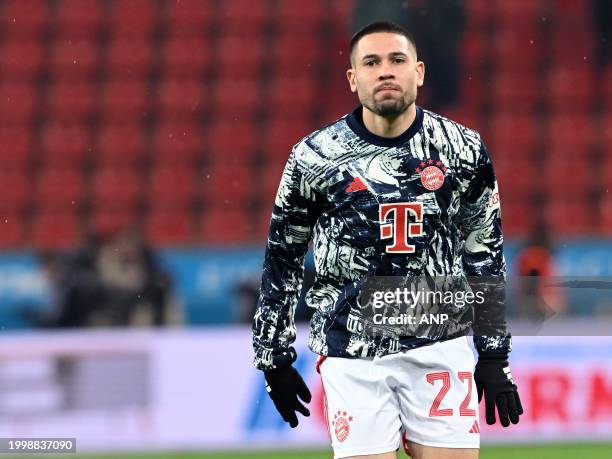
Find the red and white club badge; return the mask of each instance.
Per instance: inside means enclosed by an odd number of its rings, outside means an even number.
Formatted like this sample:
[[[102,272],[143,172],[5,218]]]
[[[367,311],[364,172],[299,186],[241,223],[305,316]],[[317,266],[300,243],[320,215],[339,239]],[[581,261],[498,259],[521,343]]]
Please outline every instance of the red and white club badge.
[[[445,178],[445,172],[449,169],[443,165],[441,161],[435,161],[429,158],[429,160],[421,162],[415,171],[420,174],[421,182],[426,189],[430,191],[435,191],[443,186]]]
[[[349,434],[350,430],[350,425],[349,423],[353,421],[353,417],[349,415],[348,416],[346,411],[338,411],[335,415],[332,424],[334,428],[335,435],[339,442],[345,441]]]

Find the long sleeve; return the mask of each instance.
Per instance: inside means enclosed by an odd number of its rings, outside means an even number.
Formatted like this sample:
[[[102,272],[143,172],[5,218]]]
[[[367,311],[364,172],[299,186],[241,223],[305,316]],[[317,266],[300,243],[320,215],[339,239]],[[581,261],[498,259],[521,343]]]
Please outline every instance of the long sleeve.
[[[303,264],[314,225],[318,216],[321,198],[313,189],[304,165],[305,147],[298,145],[292,151],[284,170],[274,204],[265,254],[260,294],[253,322],[253,344],[255,353],[254,364],[257,368],[262,370],[280,367],[290,364],[295,360],[295,350],[291,347],[296,335],[294,316],[302,284],[304,268]]]
[[[460,222],[465,239],[463,255],[463,269],[471,284],[484,291],[486,300],[482,305],[475,305],[473,326],[475,347],[480,352],[509,352],[511,348],[511,337],[507,331],[505,317],[505,288],[506,266],[503,254],[503,238],[501,222],[501,212],[498,187],[492,163],[485,145],[481,144],[480,153],[477,159],[473,176],[462,197],[460,215]]]

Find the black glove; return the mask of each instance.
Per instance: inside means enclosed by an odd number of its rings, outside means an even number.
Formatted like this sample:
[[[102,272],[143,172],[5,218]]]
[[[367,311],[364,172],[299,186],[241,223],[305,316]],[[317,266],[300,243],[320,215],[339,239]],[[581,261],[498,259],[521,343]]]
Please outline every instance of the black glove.
[[[505,427],[509,426],[510,422],[516,425],[519,421],[519,416],[523,414],[523,410],[517,388],[512,378],[506,353],[479,354],[479,358],[475,368],[474,377],[477,389],[479,404],[481,400],[484,392],[486,412],[486,422],[490,425],[494,425],[496,419],[495,414],[495,407],[497,406],[500,423]]]
[[[266,389],[270,396],[277,410],[285,421],[289,423],[292,428],[295,428],[298,424],[296,413],[297,410],[305,416],[310,416],[309,410],[298,400],[298,396],[302,400],[308,404],[311,400],[311,394],[307,386],[302,378],[292,365],[277,369],[264,371],[266,382]]]

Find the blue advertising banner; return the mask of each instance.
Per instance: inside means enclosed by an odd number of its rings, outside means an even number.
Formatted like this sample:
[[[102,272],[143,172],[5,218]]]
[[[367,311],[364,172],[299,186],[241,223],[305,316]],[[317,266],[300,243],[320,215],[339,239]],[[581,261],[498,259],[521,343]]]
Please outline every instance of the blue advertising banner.
[[[210,248],[164,249],[157,253],[159,263],[173,279],[175,297],[183,307],[186,323],[191,325],[231,323],[237,320],[237,287],[242,284],[248,284],[257,288],[260,280],[263,258],[263,247],[236,247],[232,248]],[[36,257],[32,252],[3,252],[0,256],[0,329],[12,329],[32,326],[22,312],[28,309],[47,308],[53,305],[52,292]],[[612,243],[600,241],[566,242],[554,253],[559,276],[612,276]],[[519,248],[518,244],[506,244],[506,258],[510,275],[514,275],[513,262]],[[305,264],[312,267],[312,257],[310,253]]]

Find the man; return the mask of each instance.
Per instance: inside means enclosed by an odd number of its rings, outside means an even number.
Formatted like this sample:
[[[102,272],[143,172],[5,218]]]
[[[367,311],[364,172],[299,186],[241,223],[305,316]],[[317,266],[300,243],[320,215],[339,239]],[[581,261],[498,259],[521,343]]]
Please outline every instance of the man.
[[[271,220],[259,302],[253,324],[256,367],[264,371],[267,390],[280,414],[293,427],[298,426],[297,411],[308,417],[310,411],[299,401],[310,402],[309,388],[292,366],[297,354],[291,345],[295,338],[294,311],[302,280],[303,260],[312,236],[317,277],[305,300],[314,308],[308,347],[321,356],[318,366],[325,394],[325,413],[336,458],[357,457],[394,458],[402,439],[413,458],[478,458],[479,434],[477,403],[471,395],[477,391],[480,399],[484,393],[488,424],[495,423],[495,407],[502,425],[518,422],[522,407],[506,361],[511,346],[509,333],[473,338],[480,357],[476,366],[465,336],[402,336],[398,339],[365,332],[356,300],[363,278],[381,276],[505,276],[497,185],[489,155],[478,133],[415,105],[417,90],[424,82],[424,64],[417,60],[416,46],[409,32],[394,23],[380,22],[364,27],[351,40],[351,68],[346,72],[351,90],[357,93],[362,106],[338,121],[307,136],[293,148],[282,177]]]

